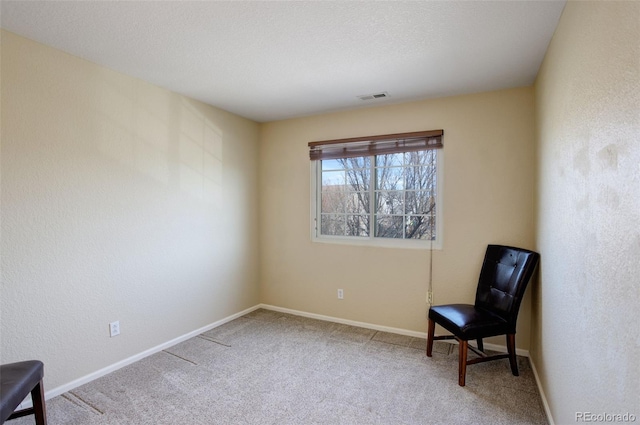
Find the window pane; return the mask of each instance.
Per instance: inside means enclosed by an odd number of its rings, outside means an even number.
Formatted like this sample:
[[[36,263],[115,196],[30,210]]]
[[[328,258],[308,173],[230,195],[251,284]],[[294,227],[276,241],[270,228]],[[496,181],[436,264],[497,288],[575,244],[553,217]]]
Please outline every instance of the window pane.
[[[323,171],[328,170],[340,170],[344,169],[344,167],[340,161],[335,159],[331,160],[322,160],[321,163],[322,169]]]
[[[383,190],[399,190],[403,189],[404,185],[404,169],[397,167],[393,167],[391,168],[376,168],[376,189]]]
[[[414,165],[422,165],[435,164],[436,157],[437,153],[436,150],[429,150],[425,151],[406,152],[404,155],[405,165],[409,166]]]
[[[321,214],[321,234],[324,235],[345,236],[345,215]]]
[[[431,213],[431,207],[435,205],[433,198],[431,197],[431,193],[426,191],[407,191],[405,194],[405,214],[425,214],[427,215]]]
[[[348,192],[346,199],[346,212],[354,214],[369,214],[369,192]]]
[[[421,167],[407,167],[404,169],[405,189],[430,190],[435,187],[435,176],[436,172],[435,167],[429,165]]]
[[[435,225],[432,229],[431,223],[432,217],[424,215],[420,216],[413,215],[407,217],[406,223],[405,234],[405,238],[410,239],[416,239],[429,240],[432,234],[435,240]]]
[[[345,171],[326,171],[328,172],[322,171],[322,190],[325,191],[329,187],[336,188],[340,190],[344,190],[346,182],[345,179]]]
[[[321,213],[344,213],[346,207],[347,195],[345,192],[339,191],[331,187],[327,190],[322,192],[321,197]]]
[[[398,214],[403,214],[404,212],[403,203],[404,205],[403,195],[404,195],[403,191],[388,191],[384,192],[377,192],[376,201],[376,213],[381,214],[389,215]]]
[[[375,237],[391,238],[403,238],[403,216],[386,216],[378,215],[376,218],[375,233],[376,231]]]
[[[347,236],[356,236],[365,237],[369,236],[369,223],[368,216],[364,215],[346,215],[346,232]]]
[[[404,154],[398,153],[399,154],[394,154],[380,155],[376,156],[376,167],[378,167],[403,166]]]
[[[348,169],[369,169],[371,166],[371,157],[357,157],[353,158],[349,158],[336,160],[343,164],[343,168]]]
[[[348,169],[346,174],[347,186],[349,190],[358,191],[368,191],[370,183],[370,175],[371,171],[370,168],[360,168],[358,169]]]

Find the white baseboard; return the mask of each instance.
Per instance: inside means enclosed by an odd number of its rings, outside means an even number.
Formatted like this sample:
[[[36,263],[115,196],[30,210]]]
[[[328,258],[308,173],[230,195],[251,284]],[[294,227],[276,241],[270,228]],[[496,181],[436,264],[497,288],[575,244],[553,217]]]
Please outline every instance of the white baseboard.
[[[426,339],[427,335],[426,332],[420,332],[403,329],[372,324],[334,317],[285,308],[275,306],[266,304],[261,304],[257,307],[275,311],[321,320],[349,325],[386,332]],[[489,350],[507,353],[506,346],[495,344],[485,343],[484,347]],[[525,357],[529,357],[529,351],[527,350],[516,348],[516,354]],[[456,340],[443,340],[446,342],[457,344]]]
[[[543,389],[537,369],[534,362],[530,356],[529,360],[541,398],[547,419],[550,425],[555,425],[548,401],[545,393]]]
[[[422,332],[413,331],[397,328],[378,325],[361,322],[313,313],[309,313],[297,310],[289,309],[266,304],[260,304],[259,308],[305,317],[320,320],[348,325],[381,331],[422,338],[426,338],[426,333]]]
[[[45,399],[50,399],[92,381],[151,355],[173,346],[189,339],[209,330],[213,329],[237,318],[247,314],[261,307],[257,305],[227,317],[173,339],[127,358],[70,382],[45,392]],[[18,407],[17,410],[32,407],[32,402],[30,394]]]

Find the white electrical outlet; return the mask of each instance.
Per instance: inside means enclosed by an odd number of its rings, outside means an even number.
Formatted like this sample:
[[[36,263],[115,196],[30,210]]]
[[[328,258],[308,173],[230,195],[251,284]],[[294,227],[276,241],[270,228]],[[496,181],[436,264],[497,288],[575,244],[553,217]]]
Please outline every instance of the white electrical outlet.
[[[116,322],[112,322],[109,324],[110,336],[110,337],[114,337],[120,334],[120,326],[119,321],[114,321]]]
[[[337,295],[338,299],[342,299],[344,298],[344,294],[343,289],[338,289],[337,291]]]
[[[432,304],[433,302],[433,294],[430,290],[428,293],[427,291],[427,302],[428,304]]]

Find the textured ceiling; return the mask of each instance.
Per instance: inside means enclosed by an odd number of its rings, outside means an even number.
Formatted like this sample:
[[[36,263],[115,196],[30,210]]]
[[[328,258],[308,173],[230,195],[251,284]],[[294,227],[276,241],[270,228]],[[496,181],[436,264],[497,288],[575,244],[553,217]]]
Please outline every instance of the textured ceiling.
[[[288,2],[138,1],[2,1],[0,21],[4,29],[257,121],[264,122],[337,110],[530,85],[534,80],[565,3],[561,1],[463,2],[459,1],[365,2],[292,1]],[[363,101],[356,97],[384,91],[390,93],[387,99]]]

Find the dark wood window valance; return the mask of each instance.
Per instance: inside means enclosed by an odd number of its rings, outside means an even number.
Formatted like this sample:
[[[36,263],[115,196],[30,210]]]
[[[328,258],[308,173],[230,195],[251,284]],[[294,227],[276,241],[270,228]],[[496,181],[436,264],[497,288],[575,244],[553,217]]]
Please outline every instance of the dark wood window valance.
[[[309,150],[310,160],[321,160],[380,155],[442,148],[443,144],[442,140],[443,134],[443,130],[426,131],[372,136],[312,142],[308,142]]]

